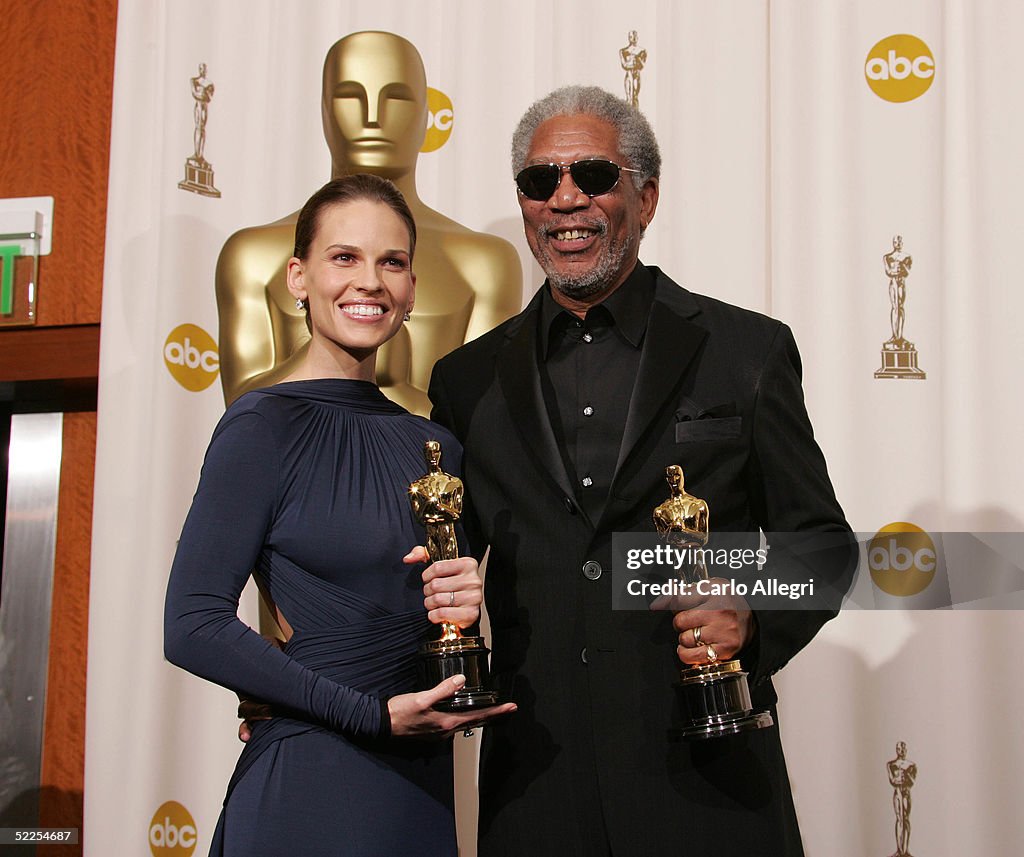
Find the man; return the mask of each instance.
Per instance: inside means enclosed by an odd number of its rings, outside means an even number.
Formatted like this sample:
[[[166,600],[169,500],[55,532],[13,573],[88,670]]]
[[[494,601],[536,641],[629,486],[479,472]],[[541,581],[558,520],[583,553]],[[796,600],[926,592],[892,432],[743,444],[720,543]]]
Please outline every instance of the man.
[[[799,358],[789,328],[771,319],[684,290],[657,269],[638,263],[638,246],[658,204],[660,156],[654,135],[640,112],[598,88],[570,87],[552,93],[528,109],[513,138],[513,164],[527,239],[548,280],[523,312],[438,362],[429,388],[435,417],[465,443],[466,526],[490,552],[485,584],[493,647],[492,671],[504,696],[518,702],[519,713],[485,730],[480,771],[480,855],[786,855],[802,853],[777,727],[690,744],[671,737],[680,720],[672,688],[682,664],[708,663],[710,644],[720,659],[738,656],[749,673],[755,709],[773,708],[776,698],[770,677],[807,643],[831,613],[763,611],[755,616],[740,596],[686,602],[678,613],[611,610],[612,532],[653,531],[652,510],[666,498],[665,467],[682,464],[689,492],[709,503],[712,530],[849,532],[803,406]]]

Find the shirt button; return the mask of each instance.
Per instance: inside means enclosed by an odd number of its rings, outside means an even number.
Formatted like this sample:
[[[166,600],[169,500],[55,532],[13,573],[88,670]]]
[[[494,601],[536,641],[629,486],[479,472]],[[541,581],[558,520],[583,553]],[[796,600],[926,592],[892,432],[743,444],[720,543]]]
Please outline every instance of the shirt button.
[[[592,342],[594,336],[589,332],[585,332],[582,336],[583,342],[588,343]]]
[[[582,572],[586,578],[593,581],[598,579],[602,576],[603,570],[601,565],[597,561],[589,560],[584,563],[582,567]]]
[[[591,477],[587,476],[580,481],[584,487],[590,487],[593,485],[593,481]]]
[[[587,649],[585,646],[580,653],[580,659],[584,665],[588,664],[588,660]]]
[[[587,405],[583,410],[583,414],[588,417],[592,416],[594,412],[594,407]]]

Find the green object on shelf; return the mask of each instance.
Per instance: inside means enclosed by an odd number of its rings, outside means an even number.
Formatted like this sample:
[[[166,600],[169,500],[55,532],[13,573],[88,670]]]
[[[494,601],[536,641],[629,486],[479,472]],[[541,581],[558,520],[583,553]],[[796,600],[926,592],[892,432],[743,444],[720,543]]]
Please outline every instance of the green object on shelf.
[[[14,271],[14,261],[17,256],[22,254],[20,244],[11,244],[9,245],[0,245],[0,266],[2,266],[2,273],[0,273],[0,314],[9,315],[13,313],[13,293]]]

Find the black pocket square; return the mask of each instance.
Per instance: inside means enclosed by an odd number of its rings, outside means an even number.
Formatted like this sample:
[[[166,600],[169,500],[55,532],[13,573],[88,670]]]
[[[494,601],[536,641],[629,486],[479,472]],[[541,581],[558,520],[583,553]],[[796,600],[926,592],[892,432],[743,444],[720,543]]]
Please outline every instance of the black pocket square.
[[[695,419],[686,419],[679,421],[675,424],[675,439],[676,443],[687,442],[700,442],[730,440],[740,437],[742,428],[742,416],[726,416],[724,417],[706,417]]]

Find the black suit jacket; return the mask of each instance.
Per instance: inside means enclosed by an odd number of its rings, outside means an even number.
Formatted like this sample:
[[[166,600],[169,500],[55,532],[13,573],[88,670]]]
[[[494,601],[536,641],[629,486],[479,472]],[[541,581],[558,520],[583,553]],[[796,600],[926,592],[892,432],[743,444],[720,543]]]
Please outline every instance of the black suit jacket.
[[[615,855],[802,854],[777,727],[698,743],[684,743],[671,736],[679,716],[672,686],[679,671],[670,614],[611,610],[611,533],[653,530],[652,509],[669,496],[664,474],[667,464],[683,465],[687,491],[708,501],[712,530],[849,532],[804,408],[798,352],[788,327],[767,317],[688,292],[653,267],[656,287],[635,388],[621,391],[631,402],[610,496],[600,521],[589,521],[578,507],[544,406],[538,371],[538,295],[522,313],[437,363],[430,388],[434,419],[452,430],[465,446],[466,524],[472,540],[490,547],[485,586],[492,638],[492,670],[503,693],[520,705],[518,713],[485,730],[480,775],[480,855],[594,854],[606,835]],[[770,677],[810,640],[830,614],[768,611],[757,614],[757,635],[740,657],[748,671],[755,707],[773,708],[776,698]],[[581,571],[586,561],[599,562],[604,572],[595,581]]]

